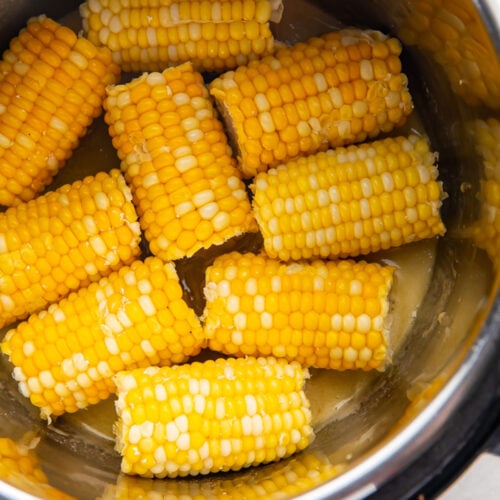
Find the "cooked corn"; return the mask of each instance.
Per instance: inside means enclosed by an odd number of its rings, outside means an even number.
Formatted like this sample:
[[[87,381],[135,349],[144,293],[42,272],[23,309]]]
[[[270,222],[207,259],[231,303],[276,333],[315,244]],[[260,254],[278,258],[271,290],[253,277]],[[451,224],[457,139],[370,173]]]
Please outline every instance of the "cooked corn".
[[[48,480],[40,465],[38,457],[28,444],[18,443],[7,437],[0,437],[0,479],[13,486],[40,499],[53,500],[69,500],[74,498],[49,485]]]
[[[445,230],[439,211],[443,194],[434,155],[430,150],[426,140],[415,135],[407,137],[390,138],[328,151],[290,161],[286,164],[257,175],[252,186],[254,213],[264,238],[264,247],[267,255],[285,260],[320,257],[343,257],[360,255],[443,234]]]
[[[0,205],[10,206],[33,199],[49,183],[71,154],[93,119],[100,114],[106,85],[116,82],[119,72],[118,66],[112,62],[111,54],[106,48],[97,48],[89,41],[79,37],[71,30],[44,16],[29,19],[27,26],[11,42],[0,63]]]
[[[487,28],[474,3],[467,0],[417,0],[412,2],[412,9],[399,31],[399,35],[406,45],[416,45],[420,50],[429,52],[437,63],[442,67],[455,93],[463,98],[467,104],[477,106],[482,104],[496,110],[500,109],[500,61]]]
[[[332,465],[327,457],[315,451],[305,451],[295,456],[290,458],[284,463],[271,464],[253,471],[251,481],[245,476],[235,476],[221,477],[214,481],[194,481],[187,478],[173,481],[161,481],[124,475],[119,476],[116,484],[107,486],[103,495],[97,500],[124,500],[154,498],[161,500],[172,500],[177,499],[196,500],[200,499],[219,500],[229,499],[237,500],[261,498],[274,499],[290,498],[310,490],[337,476],[345,469],[344,465]]]
[[[383,369],[391,358],[387,321],[389,310],[389,296],[394,268],[366,262],[317,260],[310,263],[285,264],[261,255],[232,252],[216,258],[212,266],[207,269],[205,290],[206,304],[204,315],[204,328],[209,347],[213,350],[236,356],[272,356],[298,362],[304,366],[335,369]]]
[[[21,393],[30,399],[33,404],[41,409],[41,415],[45,418],[67,412],[74,412],[106,398],[116,389],[111,377],[120,370],[159,364],[180,363],[199,352],[204,340],[199,320],[183,300],[181,287],[173,263],[164,264],[159,258],[149,257],[144,262],[137,261],[84,288],[37,314],[8,331],[0,347],[14,366],[13,376],[18,381]]]
[[[485,120],[476,120],[474,128],[476,145],[479,154],[483,161],[483,177],[480,186],[480,201],[481,205],[479,220],[475,228],[475,239],[479,247],[485,249],[497,268],[500,266],[500,121],[493,118]]]
[[[118,373],[115,379],[118,390],[117,411],[119,419],[116,426],[117,449],[122,456],[122,472],[147,477],[175,477],[233,470],[278,460],[307,447],[314,437],[310,422],[309,404],[303,390],[304,382],[309,373],[297,364],[289,364],[282,360],[249,357],[245,359],[220,359],[162,368],[154,367]]]
[[[220,244],[232,237],[257,229],[244,184],[237,169],[220,122],[210,101],[201,74],[193,71],[190,63],[174,68],[170,68],[161,73],[145,74],[129,83],[108,89],[108,96],[105,102],[107,123],[124,172],[131,187],[141,224],[152,253],[168,261],[192,255],[200,249]]]
[[[130,263],[139,253],[140,230],[130,192],[120,171],[115,169],[107,173],[103,172],[66,185],[28,202],[10,208],[0,215],[0,327],[22,318],[65,296],[70,292],[95,280],[126,263]]]
[[[275,54],[223,74],[210,84],[210,92],[215,98],[237,151],[239,162],[245,177],[251,177],[269,167],[302,154],[309,154],[332,147],[363,141],[402,124],[412,109],[412,101],[407,86],[407,77],[401,71],[401,46],[398,40],[386,36],[379,32],[346,29],[278,50]]]
[[[89,39],[97,45],[104,45],[112,51],[114,59],[125,71],[162,71],[167,67],[190,61],[199,70],[219,71],[235,67],[273,50],[274,40],[268,22],[279,20],[282,4],[281,0],[197,0],[171,0],[131,2],[123,0],[89,0],[80,6],[84,29]]]

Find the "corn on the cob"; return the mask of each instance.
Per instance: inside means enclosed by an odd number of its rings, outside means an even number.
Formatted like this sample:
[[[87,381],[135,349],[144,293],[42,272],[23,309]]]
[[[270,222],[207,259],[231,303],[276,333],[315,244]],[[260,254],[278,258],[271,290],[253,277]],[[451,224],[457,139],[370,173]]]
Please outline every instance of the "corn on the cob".
[[[407,17],[398,34],[406,45],[414,45],[431,54],[436,62],[442,67],[455,93],[463,98],[467,104],[475,106],[483,104],[495,110],[500,109],[500,62],[487,29],[474,3],[467,0],[417,0],[412,3],[412,10]]]
[[[362,141],[374,137],[380,132],[387,132],[402,124],[412,109],[412,101],[407,86],[407,77],[401,71],[400,53],[402,48],[398,40],[387,37],[379,32],[346,29],[278,50],[275,54],[223,74],[210,84],[210,92],[215,98],[231,135],[243,173],[247,178],[300,154],[309,154],[324,149]]]
[[[262,255],[233,253],[218,256],[206,272],[204,328],[209,347],[215,351],[237,356],[272,356],[298,362],[304,366],[335,369],[383,369],[391,357],[387,320],[389,309],[389,297],[394,267],[365,262],[316,260],[310,263],[285,264]]]
[[[159,258],[149,257],[144,262],[137,261],[72,294],[8,331],[0,347],[14,366],[13,376],[19,383],[20,390],[36,406],[41,408],[41,416],[47,418],[67,412],[73,412],[104,399],[114,392],[113,374],[121,370],[158,364],[178,363],[199,352],[204,342],[203,334],[199,320],[183,299],[178,276],[172,263],[164,264]]]
[[[120,171],[115,169],[107,173],[103,172],[66,185],[28,202],[10,208],[0,215],[0,327],[39,310],[65,296],[72,291],[97,279],[126,263],[130,263],[139,253],[140,229],[130,191]]]
[[[39,16],[30,20],[25,28],[11,42],[0,63],[0,205],[11,206],[32,199],[49,183],[71,154],[93,119],[100,114],[106,85],[116,82],[119,72],[118,66],[112,62],[111,54],[106,48],[97,48],[89,41],[79,37],[71,30],[44,16]]]
[[[38,457],[28,444],[18,443],[7,437],[0,437],[0,480],[7,482],[9,484],[41,499],[52,500],[70,500],[74,498],[49,485],[48,480],[40,465]]]
[[[124,475],[119,476],[116,484],[107,486],[103,494],[98,500],[126,500],[147,498],[170,499],[186,499],[190,500],[199,499],[222,500],[226,499],[237,500],[261,498],[271,499],[290,498],[310,490],[337,476],[345,469],[345,465],[333,465],[327,457],[315,451],[306,450],[296,456],[290,458],[285,462],[271,464],[253,471],[250,483],[247,477],[221,477],[214,481],[195,481],[188,479],[178,479],[174,481],[161,481]]]
[[[483,176],[480,186],[480,200],[481,206],[479,220],[474,229],[474,234],[477,245],[485,250],[493,261],[497,269],[500,268],[500,121],[493,118],[485,120],[476,120],[474,127],[474,135],[478,152],[483,161]]]
[[[191,61],[197,70],[219,71],[235,67],[272,51],[275,43],[268,22],[279,20],[282,8],[282,0],[167,0],[138,2],[103,0],[89,0],[80,6],[84,29],[89,39],[97,45],[107,46],[112,52],[114,60],[126,71],[162,71],[167,67]]]
[[[122,168],[131,187],[141,224],[152,253],[167,261],[193,255],[199,249],[220,244],[232,237],[257,229],[244,184],[237,169],[220,122],[210,101],[201,74],[193,71],[190,62],[160,73],[145,74],[129,83],[110,88],[105,103],[106,112],[105,117],[115,147],[121,160]]]
[[[174,477],[240,469],[245,467],[278,460],[307,447],[314,437],[310,422],[309,404],[302,387],[309,373],[297,364],[271,358],[249,358],[243,359],[220,359],[162,368],[154,367],[119,373],[115,378],[118,391],[117,410],[117,449],[122,455],[122,472],[147,477]]]
[[[390,138],[328,151],[297,159],[257,175],[251,188],[254,193],[253,203],[254,213],[264,238],[264,247],[267,255],[285,260],[320,257],[352,257],[443,234],[445,230],[439,211],[443,194],[434,155],[430,150],[426,140],[415,135]]]

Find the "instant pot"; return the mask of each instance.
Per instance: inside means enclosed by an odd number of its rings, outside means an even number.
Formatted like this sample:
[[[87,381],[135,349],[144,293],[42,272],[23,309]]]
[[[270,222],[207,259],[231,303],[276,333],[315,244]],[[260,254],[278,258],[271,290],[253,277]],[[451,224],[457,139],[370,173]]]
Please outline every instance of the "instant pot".
[[[448,196],[441,211],[448,230],[445,238],[410,245],[410,249],[389,251],[375,257],[397,262],[405,271],[393,300],[409,300],[413,308],[408,314],[407,331],[394,355],[392,365],[382,373],[326,373],[317,369],[310,392],[317,438],[308,450],[287,460],[242,472],[179,480],[147,480],[119,476],[119,461],[112,438],[113,401],[108,401],[79,414],[64,416],[48,426],[18,391],[5,359],[0,360],[0,436],[18,440],[30,432],[39,439],[36,452],[52,486],[80,499],[140,498],[245,497],[245,492],[253,490],[253,496],[321,498],[405,498],[438,495],[461,480],[467,467],[484,457],[495,457],[500,451],[500,307],[497,241],[491,211],[484,208],[484,180],[496,163],[478,142],[476,128],[500,118],[500,2],[493,0],[315,1],[285,0],[282,21],[273,27],[276,38],[289,44],[345,25],[376,29],[396,36],[403,42],[403,69],[408,75],[416,113],[405,128],[424,130],[439,158],[440,175]],[[78,28],[78,1],[0,0],[0,47],[5,48],[32,15],[44,14]],[[102,120],[97,120],[56,183],[85,174],[85,149],[96,136],[106,131]],[[0,499],[35,498],[0,480]],[[109,168],[119,165],[111,146],[102,148],[101,164]],[[472,481],[464,488],[479,492],[489,485]],[[496,157],[497,179],[500,183],[500,157]]]

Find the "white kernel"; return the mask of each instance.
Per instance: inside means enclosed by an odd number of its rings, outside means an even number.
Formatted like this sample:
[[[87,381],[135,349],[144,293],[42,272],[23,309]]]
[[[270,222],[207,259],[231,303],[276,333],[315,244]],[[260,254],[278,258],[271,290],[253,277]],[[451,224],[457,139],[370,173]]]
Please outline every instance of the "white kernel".
[[[255,311],[260,313],[264,312],[265,308],[265,297],[259,294],[254,296],[253,305],[253,307]]]
[[[214,199],[214,194],[213,190],[207,189],[196,193],[192,196],[192,200],[193,204],[197,207],[200,207],[205,205],[213,201]]]
[[[26,357],[30,357],[35,351],[35,346],[33,342],[31,341],[25,341],[23,345],[23,353]]]
[[[367,199],[365,198],[364,198],[359,201],[359,203],[361,218],[364,220],[370,218],[371,214],[371,211],[369,203]]]
[[[181,433],[183,433],[188,432],[189,426],[188,420],[186,415],[178,415],[180,416],[176,417],[174,421],[176,426]]]
[[[231,293],[231,289],[229,281],[224,279],[225,280],[221,280],[217,286],[217,292],[220,297],[229,297],[230,293]]]
[[[143,351],[148,357],[152,357],[156,355],[156,351],[150,341],[146,339],[145,339],[141,341],[140,346]]]
[[[192,413],[194,409],[193,400],[191,394],[185,394],[181,397],[183,410],[186,414],[188,414]]]
[[[337,331],[337,332],[341,330],[342,326],[342,317],[340,314],[336,313],[331,318],[331,326],[332,330]]]
[[[210,384],[209,380],[205,379],[200,379],[200,394],[203,396],[209,396],[211,391],[210,388]]]
[[[248,394],[244,396],[244,398],[246,407],[246,411],[249,416],[254,416],[257,412],[257,402],[255,396],[251,395],[252,394]]]
[[[394,189],[394,182],[391,173],[387,172],[383,172],[380,176],[382,182],[384,187],[384,190],[388,192],[392,192]]]
[[[54,388],[54,391],[59,397],[64,398],[70,396],[70,392],[66,386],[62,383],[57,383]]]
[[[13,299],[9,296],[5,294],[0,294],[0,301],[5,311],[12,311],[16,306],[16,305]]]
[[[214,216],[212,220],[212,223],[215,231],[221,231],[230,225],[230,215],[225,212],[220,212]]]
[[[155,461],[161,469],[157,472],[161,472],[163,469],[163,465],[167,459],[165,450],[163,446],[159,446],[154,450],[153,454]]]
[[[215,202],[211,202],[199,208],[199,213],[202,218],[207,220],[212,219],[219,210],[218,204]]]
[[[120,351],[119,347],[115,339],[112,337],[107,336],[104,340],[106,347],[108,351],[111,355],[117,355],[121,352]]]
[[[93,385],[92,381],[89,376],[85,373],[81,373],[77,375],[76,380],[80,387],[84,388],[89,388]]]
[[[200,389],[199,382],[196,378],[190,378],[188,382],[189,389],[189,393],[192,395],[195,395],[199,393],[199,387]]]
[[[278,293],[281,292],[282,288],[282,282],[280,277],[278,276],[273,276],[271,279],[271,288],[272,292]]]
[[[181,173],[183,173],[191,169],[196,167],[198,165],[196,157],[193,155],[188,155],[179,158],[176,160],[175,165],[176,169]]]
[[[149,172],[151,173],[144,175],[142,183],[143,187],[147,189],[159,183],[159,179],[157,173],[155,172]]]
[[[365,178],[361,180],[360,185],[364,198],[369,198],[373,195],[373,191],[371,181],[367,178]]]
[[[56,116],[52,116],[51,121],[50,119],[49,126],[54,129],[55,129],[63,134],[67,132],[68,128],[65,122],[64,122]]]
[[[94,251],[97,255],[103,255],[107,253],[107,248],[105,243],[102,238],[98,235],[93,235],[89,240],[90,245]]]
[[[195,394],[193,400],[193,406],[195,411],[199,414],[203,414],[205,410],[206,405],[206,401],[205,397],[200,394]]]
[[[341,200],[340,193],[337,187],[338,186],[331,186],[328,191],[329,199],[332,203],[339,203]]]
[[[53,388],[55,385],[55,381],[52,374],[49,370],[44,370],[40,372],[39,376],[41,385],[47,388]]]
[[[243,416],[241,420],[242,432],[243,435],[246,436],[252,435],[252,417],[251,417],[247,415]]]
[[[239,330],[244,330],[246,327],[246,314],[242,312],[238,312],[234,317],[234,321],[235,327]]]
[[[374,79],[373,67],[372,66],[371,61],[367,60],[361,60],[360,65],[360,75],[362,79],[366,81],[370,81]]]
[[[374,329],[378,331],[382,331],[384,327],[384,320],[382,316],[381,315],[377,315],[373,320],[372,325]]]
[[[259,112],[269,111],[270,107],[269,101],[264,93],[257,93],[254,98],[255,103],[257,108]]]
[[[362,291],[362,284],[359,280],[355,279],[353,279],[350,283],[350,295],[361,295]]]
[[[318,91],[319,92],[323,92],[327,91],[328,87],[328,84],[323,74],[318,72],[313,74],[313,78]]]
[[[69,378],[76,376],[76,372],[77,373],[72,360],[70,359],[64,359],[61,364],[61,367],[64,374]]]
[[[348,362],[354,362],[357,360],[358,356],[357,351],[353,348],[350,346],[344,350],[344,360]]]
[[[175,215],[179,218],[188,213],[194,210],[194,206],[190,200],[186,200],[186,201],[179,203],[174,207]]]
[[[231,455],[232,451],[231,441],[228,439],[221,439],[220,444],[220,448],[221,456],[226,457]]]
[[[260,317],[262,327],[266,329],[271,329],[273,325],[273,319],[272,315],[268,312],[262,312],[261,316]]]
[[[373,354],[372,350],[367,347],[365,347],[361,349],[358,356],[361,361],[363,361],[367,362],[371,360],[373,355]]]
[[[31,393],[38,394],[43,392],[43,388],[40,383],[39,379],[35,377],[29,377],[27,381],[27,386],[30,392]]]
[[[194,143],[195,143],[203,139],[204,135],[202,131],[199,129],[192,129],[185,133],[185,136],[189,142]]]
[[[109,365],[106,361],[100,361],[97,366],[98,371],[103,377],[108,378],[112,376],[113,375],[113,371],[111,369]]]
[[[225,402],[224,398],[218,398],[215,402],[215,418],[219,420],[220,420],[224,419],[226,415]]]
[[[175,442],[178,438],[180,433],[178,428],[174,422],[168,422],[166,425],[166,435],[167,441],[171,442]]]
[[[359,316],[358,317],[356,321],[357,328],[355,329],[361,333],[367,333],[370,331],[371,325],[371,318],[365,313],[364,313]]]
[[[153,316],[156,312],[156,308],[153,303],[150,296],[146,295],[141,295],[138,299],[139,304],[142,309],[146,315],[147,316]]]
[[[254,277],[249,277],[245,283],[245,292],[250,295],[256,295],[258,291],[258,286],[257,281]]]
[[[189,104],[190,98],[188,94],[184,93],[177,93],[173,95],[172,99],[177,106],[181,106],[187,104]]]
[[[141,434],[140,429],[138,425],[132,425],[129,430],[128,437],[128,442],[131,444],[136,444],[140,441],[141,437]]]
[[[354,331],[356,323],[356,321],[353,315],[354,314],[348,313],[343,318],[343,323],[342,321],[344,331],[349,333]]]
[[[229,313],[234,314],[238,312],[240,308],[240,300],[238,296],[234,295],[229,295],[226,301],[226,309]]]
[[[256,414],[251,417],[252,419],[252,434],[255,436],[261,436],[263,431],[263,428],[262,417],[260,414]]]
[[[24,381],[22,382],[26,381],[27,378],[23,371],[21,367],[15,366],[13,369],[13,378],[17,381],[19,382]]]
[[[231,341],[234,345],[239,346],[243,344],[243,335],[242,331],[238,330],[234,330],[232,333],[231,337]]]

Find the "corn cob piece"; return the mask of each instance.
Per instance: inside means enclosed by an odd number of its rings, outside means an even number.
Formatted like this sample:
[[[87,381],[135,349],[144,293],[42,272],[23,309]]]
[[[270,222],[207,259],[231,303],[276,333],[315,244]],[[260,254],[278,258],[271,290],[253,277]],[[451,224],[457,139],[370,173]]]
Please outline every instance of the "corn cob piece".
[[[387,37],[379,32],[347,29],[328,34],[277,51],[272,55],[225,73],[210,83],[210,92],[215,98],[237,151],[239,163],[245,177],[249,177],[296,156],[343,145],[363,141],[402,124],[412,109],[412,101],[407,86],[407,76],[401,72],[400,52],[402,47],[397,39]]]
[[[426,139],[411,135],[407,137],[390,138],[328,151],[290,161],[286,164],[257,175],[251,188],[254,193],[253,206],[255,215],[264,239],[264,247],[267,254],[286,261],[319,257],[352,257],[443,234],[445,230],[439,211],[444,196],[435,161],[435,155],[430,150]]]
[[[33,495],[37,498],[49,500],[69,500],[75,498],[49,485],[47,477],[40,466],[39,460],[35,452],[27,445],[22,443],[18,443],[7,437],[0,437],[0,479],[26,493]]]
[[[168,261],[192,255],[200,249],[220,244],[232,237],[257,229],[243,181],[232,157],[222,126],[210,101],[201,74],[193,71],[190,62],[175,68],[170,68],[161,73],[145,74],[129,83],[108,89],[105,118],[127,180],[131,187],[143,231],[152,253]]]
[[[66,185],[28,202],[10,208],[0,215],[0,326],[4,326],[41,309],[117,268],[126,263],[130,263],[140,252],[140,229],[130,191],[119,170],[114,169],[108,173],[103,172]]]
[[[312,450],[306,450],[283,462],[272,464],[255,470],[252,474],[252,480],[248,482],[248,477],[221,477],[214,481],[194,481],[190,479],[178,479],[174,481],[162,481],[120,474],[117,483],[106,487],[103,494],[98,500],[128,500],[138,498],[179,499],[198,499],[223,500],[229,498],[237,500],[260,498],[274,499],[290,498],[306,492],[337,476],[346,468],[342,465],[333,465],[326,456]]]
[[[485,120],[476,120],[474,124],[474,135],[478,152],[483,161],[483,176],[480,186],[480,200],[481,204],[479,220],[474,229],[474,234],[477,245],[485,250],[493,261],[498,270],[500,263],[500,121],[493,118]]]
[[[41,409],[41,415],[45,418],[73,412],[107,398],[116,389],[112,378],[118,371],[152,365],[178,363],[199,352],[204,341],[200,321],[182,298],[182,290],[173,263],[164,264],[159,258],[149,257],[144,262],[137,261],[84,288],[26,320],[7,332],[1,348],[14,366],[13,376],[18,381],[21,393],[30,399],[33,404]]]
[[[44,16],[31,18],[25,28],[11,42],[0,63],[0,205],[11,206],[33,199],[52,179],[72,153],[93,119],[100,114],[106,85],[116,82],[119,74],[119,67],[112,62],[111,54],[106,48],[97,48],[89,41],[79,37],[71,30]]]
[[[169,0],[136,2],[104,0],[89,0],[80,6],[84,29],[89,39],[97,45],[104,45],[112,51],[114,60],[126,71],[161,71],[168,67],[191,61],[196,69],[202,71],[220,71],[238,66],[272,51],[274,47],[274,39],[269,25],[270,21],[279,21],[282,9],[282,0],[196,0]]]
[[[400,28],[399,35],[406,45],[416,45],[420,49],[429,53],[442,68],[451,85],[452,90],[468,104],[474,106],[484,105],[495,110],[500,110],[500,62],[488,31],[474,3],[466,0],[418,0],[412,3],[412,11]]]
[[[310,263],[285,264],[262,255],[233,253],[218,256],[206,272],[204,324],[205,335],[212,350],[235,356],[272,356],[298,362],[304,366],[335,369],[384,369],[391,356],[387,321],[389,310],[389,296],[394,268],[373,263],[346,260],[337,262],[316,260]]]
[[[314,437],[310,422],[309,404],[302,387],[309,373],[297,364],[291,364],[272,358],[249,358],[243,359],[220,359],[168,367],[153,367],[118,373],[115,378],[118,391],[117,409],[118,421],[116,426],[117,450],[122,456],[122,473],[161,478],[203,474],[233,470],[278,460],[307,447]]]

